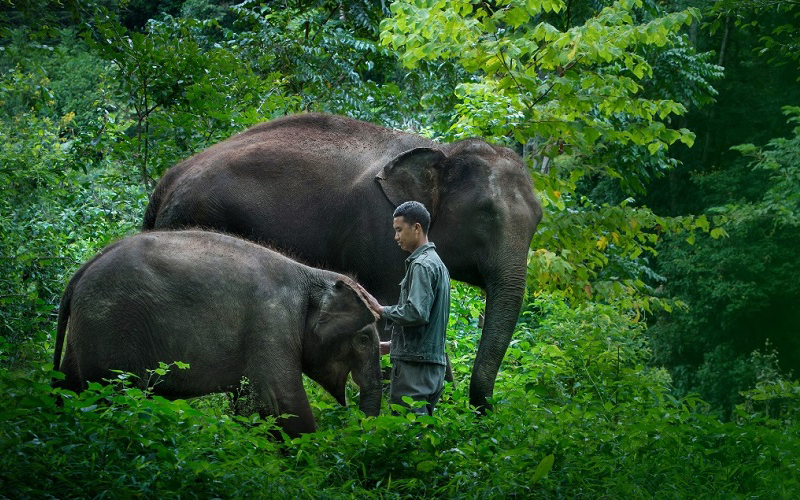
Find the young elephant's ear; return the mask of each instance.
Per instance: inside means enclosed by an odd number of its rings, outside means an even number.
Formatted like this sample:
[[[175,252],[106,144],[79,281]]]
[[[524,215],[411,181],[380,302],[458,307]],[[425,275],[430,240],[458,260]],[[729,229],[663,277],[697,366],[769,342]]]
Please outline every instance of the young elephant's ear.
[[[348,280],[338,279],[333,286],[324,295],[321,301],[319,315],[314,330],[317,335],[323,338],[327,338],[348,332],[354,332],[375,321],[375,317],[362,297],[356,289],[356,285]]]
[[[420,201],[433,215],[438,201],[439,185],[439,177],[438,168],[446,157],[443,152],[432,148],[420,147],[400,154],[386,165],[376,177],[385,195],[396,207],[406,201]]]

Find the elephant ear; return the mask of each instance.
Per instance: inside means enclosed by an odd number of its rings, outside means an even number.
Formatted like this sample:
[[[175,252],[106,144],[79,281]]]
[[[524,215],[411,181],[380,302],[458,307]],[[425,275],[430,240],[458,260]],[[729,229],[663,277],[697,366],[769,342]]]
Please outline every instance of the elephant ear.
[[[364,299],[357,290],[355,284],[343,279],[338,279],[330,289],[326,291],[320,303],[320,308],[314,331],[322,339],[331,339],[339,335],[347,333],[354,333],[369,324],[374,322],[375,318]]]
[[[424,204],[433,215],[438,199],[439,186],[437,169],[446,157],[444,153],[433,148],[421,147],[402,153],[388,163],[376,177],[388,199],[396,206],[406,201],[418,201]]]

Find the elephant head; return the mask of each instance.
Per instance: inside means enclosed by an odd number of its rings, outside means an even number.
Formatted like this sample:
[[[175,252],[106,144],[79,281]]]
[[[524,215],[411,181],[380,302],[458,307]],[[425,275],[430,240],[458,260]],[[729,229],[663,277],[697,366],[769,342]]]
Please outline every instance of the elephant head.
[[[487,301],[484,327],[471,377],[470,402],[483,410],[488,407],[487,398],[492,395],[495,379],[513,332],[520,311],[525,288],[528,251],[536,228],[542,217],[542,209],[534,194],[530,175],[517,154],[508,149],[491,145],[479,139],[470,139],[449,144],[416,148],[398,155],[383,168],[377,178],[387,198],[396,206],[407,200],[421,201],[428,208],[432,218],[429,234],[453,279],[479,286],[486,291]]]
[[[314,328],[314,332],[321,338],[333,338],[340,334],[357,330],[376,320],[375,316],[369,309],[356,284],[348,279],[337,279],[333,285],[324,291],[319,301],[319,310]]]
[[[356,284],[348,279],[339,279],[330,287],[326,287],[317,303],[310,306],[315,309],[309,316],[313,326],[307,340],[309,345],[304,347],[303,371],[335,397],[340,404],[346,405],[345,390],[348,374],[352,373],[353,380],[359,387],[361,392],[359,409],[369,416],[379,415],[381,400],[381,381],[379,339],[374,323],[376,318],[367,305]]]

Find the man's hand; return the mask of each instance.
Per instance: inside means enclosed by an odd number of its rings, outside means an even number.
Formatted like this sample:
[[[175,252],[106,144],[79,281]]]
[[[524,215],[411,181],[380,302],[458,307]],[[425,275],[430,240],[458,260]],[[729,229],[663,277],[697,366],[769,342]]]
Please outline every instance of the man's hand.
[[[363,295],[369,308],[380,318],[382,314],[383,308],[377,300],[359,284],[357,284],[359,290]]]

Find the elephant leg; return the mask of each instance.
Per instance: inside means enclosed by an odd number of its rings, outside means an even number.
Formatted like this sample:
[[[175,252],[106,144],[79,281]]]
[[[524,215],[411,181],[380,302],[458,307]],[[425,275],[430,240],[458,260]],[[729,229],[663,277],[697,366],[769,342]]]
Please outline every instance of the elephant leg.
[[[77,358],[72,354],[73,350],[67,350],[63,359],[60,367],[54,367],[64,373],[65,377],[63,380],[58,380],[54,381],[53,386],[78,393],[82,391],[85,387],[85,385],[82,377]]]
[[[444,380],[447,382],[452,384],[455,390],[455,382],[452,368],[450,359],[448,353],[445,353],[446,361],[446,368]]]
[[[291,381],[266,385],[254,383],[253,389],[262,419],[269,415],[278,417],[277,424],[292,438],[304,433],[315,432],[315,425],[313,415],[302,381],[302,376],[299,372]]]

